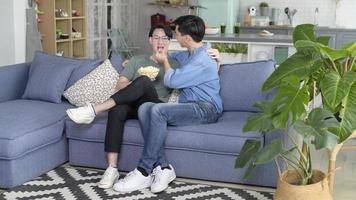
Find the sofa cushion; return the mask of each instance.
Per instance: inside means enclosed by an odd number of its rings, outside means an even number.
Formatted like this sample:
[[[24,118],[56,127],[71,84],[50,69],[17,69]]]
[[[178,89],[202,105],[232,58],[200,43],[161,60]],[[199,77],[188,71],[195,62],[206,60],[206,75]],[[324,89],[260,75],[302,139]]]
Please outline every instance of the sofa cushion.
[[[105,60],[102,64],[78,81],[64,92],[64,97],[67,98],[70,103],[77,106],[85,106],[87,101],[95,105],[101,103],[110,98],[110,96],[114,93],[114,89],[118,79],[119,75],[111,64],[109,60]]]
[[[83,59],[78,67],[76,67],[70,76],[70,77],[66,85],[66,89],[73,85],[79,80],[86,75],[96,68],[98,66],[104,62],[104,60],[102,59]]]
[[[26,99],[30,99],[47,101],[55,103],[61,103],[61,97],[66,86],[68,80],[73,70],[80,65],[82,61],[73,59],[50,55],[37,51],[34,59],[31,65],[29,73],[29,79],[24,93],[22,98]]]
[[[123,61],[123,57],[119,55],[112,55],[110,59],[110,61],[119,74],[121,74],[121,73],[123,70],[124,69],[122,65]]]
[[[258,111],[258,109],[253,106],[256,101],[265,100],[267,97],[267,93],[262,93],[261,90],[263,83],[274,70],[275,63],[270,60],[266,61],[262,61],[242,63],[230,64],[222,65],[219,72],[220,76],[221,91],[220,94],[222,98],[224,111]]]
[[[242,133],[242,128],[246,120],[252,113],[246,112],[224,112],[223,114],[217,123],[198,125],[190,126],[168,127],[168,133],[166,143],[166,148],[194,150],[195,151],[203,151],[217,153],[229,153],[237,155],[242,147],[246,139],[253,138],[263,140],[263,135],[260,133]],[[105,137],[106,123],[107,113],[99,115],[91,125],[78,125],[69,120],[66,120],[66,129],[67,137],[72,139],[97,142],[103,142]],[[128,120],[125,125],[125,132],[123,140],[123,144],[143,145],[143,140],[139,124],[137,120]]]
[[[17,100],[0,103],[0,158],[12,158],[26,153],[43,145],[60,140],[63,134],[64,120],[66,116],[65,111],[68,108],[73,107],[67,103],[56,104],[43,101],[26,100],[20,99]],[[41,130],[52,126],[57,126],[59,127],[50,132]]]

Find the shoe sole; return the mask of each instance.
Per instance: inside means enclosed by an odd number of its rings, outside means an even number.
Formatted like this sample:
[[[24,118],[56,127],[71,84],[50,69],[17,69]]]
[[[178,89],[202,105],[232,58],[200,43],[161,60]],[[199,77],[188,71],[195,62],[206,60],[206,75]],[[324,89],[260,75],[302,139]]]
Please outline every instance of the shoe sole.
[[[71,120],[77,124],[89,124],[93,121],[89,122],[83,122],[76,120],[72,113],[71,114],[70,110],[66,110],[66,112],[68,116]]]
[[[153,193],[158,193],[162,192],[167,189],[170,183],[176,179],[176,175],[172,176],[169,180],[170,180],[167,185],[163,188],[159,190],[155,191],[154,189],[153,191],[151,187],[150,191]]]
[[[150,187],[150,184],[147,184],[147,186],[145,185],[143,185],[137,188],[130,190],[119,190],[114,187],[113,186],[113,190],[121,193],[128,193],[139,190],[144,189]]]
[[[113,183],[110,187],[110,185],[102,185],[98,184],[98,187],[102,189],[108,189],[113,187]]]

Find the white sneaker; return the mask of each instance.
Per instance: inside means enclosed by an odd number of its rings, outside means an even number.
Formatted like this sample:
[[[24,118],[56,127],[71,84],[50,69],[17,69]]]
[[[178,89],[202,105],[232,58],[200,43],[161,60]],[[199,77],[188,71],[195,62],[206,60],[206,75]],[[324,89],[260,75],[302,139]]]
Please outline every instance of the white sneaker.
[[[150,174],[147,177],[143,176],[141,172],[136,169],[126,175],[124,179],[120,179],[119,181],[114,184],[113,189],[116,191],[124,193],[138,190],[150,187],[152,179]]]
[[[158,193],[163,191],[168,188],[169,183],[171,183],[176,177],[175,171],[171,164],[168,166],[172,169],[167,169],[167,168],[162,170],[161,167],[162,166],[157,166],[153,171],[153,180],[151,186],[151,192],[154,193]]]
[[[72,109],[67,109],[66,112],[70,119],[76,123],[79,124],[89,124],[94,120],[95,116],[95,112],[93,107],[90,103],[86,103],[87,105],[85,106]]]
[[[119,177],[119,173],[117,169],[118,168],[116,168],[109,166],[105,171],[99,183],[98,182],[98,187],[101,188],[105,189],[110,188],[112,187]]]

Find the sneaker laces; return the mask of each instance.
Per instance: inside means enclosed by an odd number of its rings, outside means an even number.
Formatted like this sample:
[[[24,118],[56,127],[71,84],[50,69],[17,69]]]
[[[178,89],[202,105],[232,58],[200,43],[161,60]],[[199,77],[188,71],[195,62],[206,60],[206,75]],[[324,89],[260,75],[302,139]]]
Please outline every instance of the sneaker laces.
[[[124,183],[128,182],[133,179],[133,178],[137,173],[135,170],[130,172],[124,177],[126,178],[119,180]]]
[[[159,174],[162,173],[163,170],[162,170],[160,166],[159,166],[155,168],[154,169],[152,173],[152,182],[154,182],[158,181],[159,178],[157,177],[160,177]]]

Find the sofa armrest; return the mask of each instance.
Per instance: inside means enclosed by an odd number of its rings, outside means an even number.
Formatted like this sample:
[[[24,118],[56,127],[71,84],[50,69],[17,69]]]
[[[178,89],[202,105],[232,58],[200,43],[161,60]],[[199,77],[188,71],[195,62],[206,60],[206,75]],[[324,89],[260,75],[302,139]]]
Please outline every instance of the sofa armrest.
[[[31,63],[20,63],[22,64],[18,64],[0,67],[0,102],[17,99],[21,97],[24,92],[27,83],[30,64]]]

